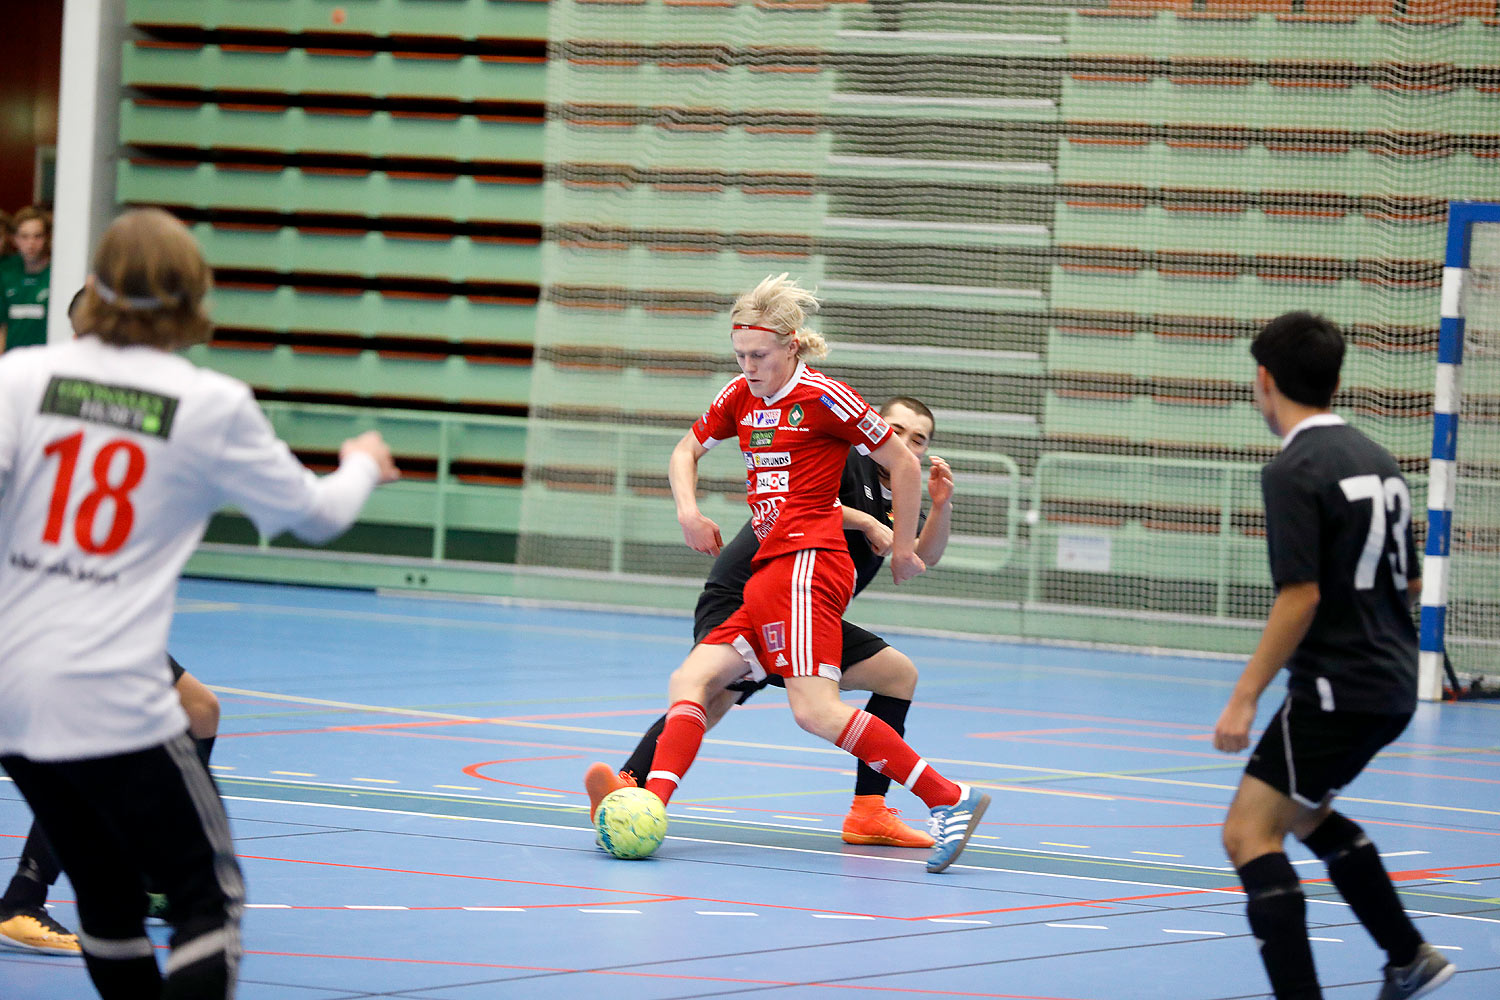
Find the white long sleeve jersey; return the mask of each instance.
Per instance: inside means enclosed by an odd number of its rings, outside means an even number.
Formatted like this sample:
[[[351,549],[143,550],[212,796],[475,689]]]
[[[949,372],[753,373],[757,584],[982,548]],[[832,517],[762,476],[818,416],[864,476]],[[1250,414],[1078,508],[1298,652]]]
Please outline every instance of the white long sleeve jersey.
[[[120,754],[154,745],[183,731],[186,723],[164,656],[179,574],[214,511],[232,504],[268,535],[290,530],[312,541],[325,541],[352,523],[380,475],[373,460],[358,454],[321,480],[301,465],[275,434],[246,384],[151,347],[112,347],[91,336],[63,344],[14,350],[0,357],[0,754],[18,754],[42,762]]]

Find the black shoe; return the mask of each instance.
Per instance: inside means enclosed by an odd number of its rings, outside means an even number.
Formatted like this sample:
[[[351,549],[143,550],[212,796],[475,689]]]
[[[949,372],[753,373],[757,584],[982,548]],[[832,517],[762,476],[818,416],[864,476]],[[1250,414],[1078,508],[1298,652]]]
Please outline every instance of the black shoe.
[[[1456,972],[1456,967],[1432,945],[1423,942],[1414,960],[1407,965],[1399,967],[1388,965],[1384,968],[1385,982],[1377,1000],[1405,1000],[1426,995],[1448,981]]]

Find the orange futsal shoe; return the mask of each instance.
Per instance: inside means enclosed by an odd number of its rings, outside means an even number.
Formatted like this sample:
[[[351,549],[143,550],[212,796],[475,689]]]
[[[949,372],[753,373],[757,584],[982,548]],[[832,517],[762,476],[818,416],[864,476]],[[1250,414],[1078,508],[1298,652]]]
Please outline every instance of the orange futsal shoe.
[[[882,795],[856,795],[850,810],[844,819],[842,831],[842,842],[859,845],[875,845],[910,848],[932,848],[935,839],[927,833],[907,825],[899,820],[896,810],[888,808]]]
[[[600,803],[607,795],[622,788],[638,786],[635,778],[628,772],[615,773],[607,764],[596,762],[588,768],[585,774],[584,785],[590,801],[589,815],[592,823]]]

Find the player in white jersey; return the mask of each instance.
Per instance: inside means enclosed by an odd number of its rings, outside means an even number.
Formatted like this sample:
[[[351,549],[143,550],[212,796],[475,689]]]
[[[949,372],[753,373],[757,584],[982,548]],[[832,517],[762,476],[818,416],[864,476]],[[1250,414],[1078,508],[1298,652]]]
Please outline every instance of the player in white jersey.
[[[377,483],[398,477],[389,450],[373,432],[344,442],[339,470],[320,479],[304,468],[278,439],[244,383],[200,368],[169,352],[205,339],[212,328],[202,306],[212,276],[194,239],[180,223],[164,212],[142,209],[118,218],[100,241],[77,326],[88,333],[69,343],[15,350],[0,357],[0,760],[44,828],[77,894],[84,961],[102,998],[231,997],[237,977],[243,886],[221,802],[187,735],[188,722],[163,665],[178,576],[214,511],[233,504],[268,535],[287,530],[316,543],[346,530]],[[166,892],[174,928],[164,981],[144,929],[146,879]]]

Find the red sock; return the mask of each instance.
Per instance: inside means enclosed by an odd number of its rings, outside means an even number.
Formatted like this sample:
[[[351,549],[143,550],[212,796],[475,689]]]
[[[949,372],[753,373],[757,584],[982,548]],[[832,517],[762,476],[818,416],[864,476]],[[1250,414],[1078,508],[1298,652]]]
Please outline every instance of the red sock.
[[[957,803],[961,795],[959,787],[936,772],[885,722],[863,710],[857,710],[839,737],[837,745],[866,763],[872,770],[889,776],[914,792],[929,808]]]
[[[703,706],[693,701],[683,700],[673,704],[667,713],[665,726],[659,739],[644,788],[656,794],[666,805],[695,758],[707,727],[706,716]]]

